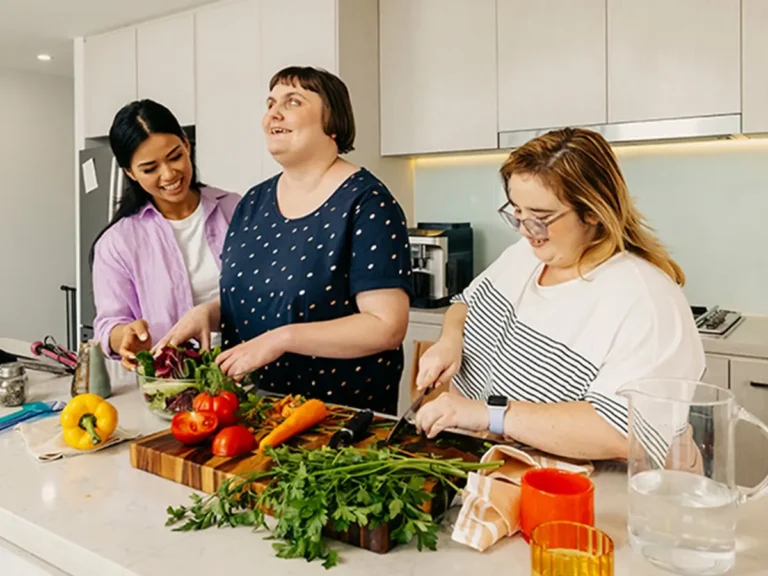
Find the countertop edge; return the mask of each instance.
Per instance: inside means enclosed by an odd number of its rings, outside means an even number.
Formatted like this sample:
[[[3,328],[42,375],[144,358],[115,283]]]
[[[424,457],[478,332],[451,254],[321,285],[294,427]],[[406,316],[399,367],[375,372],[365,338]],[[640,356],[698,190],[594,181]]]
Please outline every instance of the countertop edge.
[[[70,576],[49,563],[21,548],[4,538],[0,537],[0,566],[5,567],[4,561],[10,557],[12,567],[17,566],[17,562],[21,564],[22,569],[26,575],[31,567],[35,576],[41,576],[44,574],[48,576]]]
[[[108,559],[40,526],[20,517],[0,507],[0,537],[27,553],[59,570],[60,573],[76,576],[102,576],[106,574],[113,576],[139,576],[134,572],[122,567]]]

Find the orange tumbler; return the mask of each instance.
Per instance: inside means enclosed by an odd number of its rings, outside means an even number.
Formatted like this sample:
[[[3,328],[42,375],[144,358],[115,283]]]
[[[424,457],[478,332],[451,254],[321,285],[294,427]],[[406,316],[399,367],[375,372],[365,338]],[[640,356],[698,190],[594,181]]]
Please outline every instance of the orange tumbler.
[[[542,523],[552,521],[572,521],[590,526],[594,526],[594,485],[588,478],[582,475],[552,468],[542,468],[528,470],[521,479],[520,514],[521,530],[524,539],[529,542],[532,530]]]

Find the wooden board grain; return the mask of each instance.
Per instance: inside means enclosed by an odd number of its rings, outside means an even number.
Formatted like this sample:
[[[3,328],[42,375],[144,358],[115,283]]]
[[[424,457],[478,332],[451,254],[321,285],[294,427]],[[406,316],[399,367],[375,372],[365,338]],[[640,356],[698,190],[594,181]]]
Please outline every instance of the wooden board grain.
[[[271,461],[263,452],[254,451],[234,458],[214,456],[209,443],[199,446],[185,446],[174,438],[169,429],[134,441],[130,447],[131,466],[207,493],[214,492],[226,478],[249,472],[261,471],[269,469]],[[319,447],[328,441],[327,435],[302,435],[290,444],[307,448]]]
[[[130,459],[133,467],[207,493],[213,493],[225,479],[244,473],[267,470],[272,462],[265,454],[256,451],[233,458],[214,456],[209,444],[193,447],[183,445],[175,439],[169,429],[134,441],[130,444]],[[486,448],[481,439],[447,434],[436,440],[430,440],[418,435],[412,430],[407,429],[397,443],[400,449],[412,454],[427,454],[445,458],[461,458],[467,461],[478,461]],[[353,525],[348,531],[341,533],[329,529],[325,532],[331,537],[359,547],[381,553],[387,552],[392,546],[389,535],[394,527],[383,526],[373,530]],[[288,444],[309,449],[322,447],[327,444],[333,432],[322,429],[325,423],[320,423],[321,430],[311,431],[293,438]],[[366,446],[386,439],[391,426],[384,427],[385,422],[394,426],[394,422],[377,416],[368,437],[356,446]],[[436,494],[425,509],[436,516],[445,510],[447,497],[443,494]],[[354,415],[354,410],[350,409],[349,416]]]

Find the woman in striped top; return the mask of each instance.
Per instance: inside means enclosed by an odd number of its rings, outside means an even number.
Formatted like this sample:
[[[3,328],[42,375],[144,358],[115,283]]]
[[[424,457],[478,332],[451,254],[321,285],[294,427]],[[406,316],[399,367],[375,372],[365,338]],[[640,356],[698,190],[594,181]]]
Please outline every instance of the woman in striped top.
[[[547,452],[568,457],[596,459],[627,458],[627,402],[615,393],[625,383],[642,378],[659,377],[701,378],[705,366],[703,346],[683,291],[684,275],[649,228],[634,205],[610,145],[597,133],[579,129],[563,129],[546,134],[513,151],[500,170],[509,200],[499,212],[523,236],[460,293],[446,314],[440,340],[421,358],[417,380],[418,388],[450,382],[450,391],[423,406],[416,416],[417,426],[431,437],[447,428],[494,432]]]

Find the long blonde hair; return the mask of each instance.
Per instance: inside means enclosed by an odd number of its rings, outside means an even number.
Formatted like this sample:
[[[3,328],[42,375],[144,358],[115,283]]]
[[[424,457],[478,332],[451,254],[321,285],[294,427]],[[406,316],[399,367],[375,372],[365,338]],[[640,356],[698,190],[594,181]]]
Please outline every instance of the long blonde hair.
[[[619,252],[629,251],[657,266],[679,285],[684,285],[685,276],[678,264],[672,259],[634,204],[612,149],[601,135],[593,131],[582,129],[566,128],[549,132],[528,142],[512,152],[500,170],[507,192],[510,177],[514,174],[536,176],[565,204],[571,206],[583,222],[591,214],[598,222],[596,236],[578,260],[579,269],[585,261],[597,265]]]

